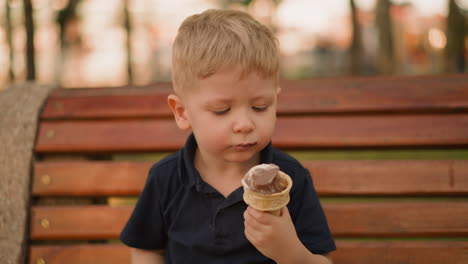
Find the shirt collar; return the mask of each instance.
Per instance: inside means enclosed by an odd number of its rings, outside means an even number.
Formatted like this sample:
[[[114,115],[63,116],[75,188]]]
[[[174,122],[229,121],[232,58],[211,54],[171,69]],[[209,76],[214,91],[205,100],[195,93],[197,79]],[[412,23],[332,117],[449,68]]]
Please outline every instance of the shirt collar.
[[[186,186],[190,188],[196,185],[198,191],[202,183],[202,180],[197,170],[194,165],[194,159],[197,147],[197,143],[195,137],[192,132],[188,137],[184,146],[181,150],[181,154],[179,157],[179,163],[178,173],[181,180]],[[260,152],[260,163],[273,163],[273,148],[271,142]]]

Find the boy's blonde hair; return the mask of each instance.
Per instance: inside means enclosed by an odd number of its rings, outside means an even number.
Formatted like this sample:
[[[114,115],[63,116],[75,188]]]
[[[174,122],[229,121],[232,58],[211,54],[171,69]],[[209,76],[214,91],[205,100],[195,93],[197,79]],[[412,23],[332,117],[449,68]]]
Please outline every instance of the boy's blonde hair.
[[[279,61],[278,42],[271,31],[247,13],[235,10],[208,10],[200,14],[190,16],[181,25],[173,45],[172,64],[173,64],[172,77],[173,87],[176,92],[181,92],[194,85],[194,81],[209,77],[225,66],[241,66],[241,78],[251,72],[256,72],[264,78],[274,78],[278,81]]]

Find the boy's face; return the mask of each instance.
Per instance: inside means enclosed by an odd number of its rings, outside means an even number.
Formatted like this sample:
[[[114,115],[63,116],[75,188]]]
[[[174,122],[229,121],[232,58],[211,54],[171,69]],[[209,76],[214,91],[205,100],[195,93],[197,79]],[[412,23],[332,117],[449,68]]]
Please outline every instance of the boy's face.
[[[180,99],[184,109],[185,126],[178,123],[181,128],[191,128],[196,138],[199,147],[198,151],[205,161],[221,162],[258,162],[259,153],[270,141],[275,128],[276,117],[277,95],[279,91],[273,78],[263,79],[254,72],[239,80],[239,70],[222,70],[207,78],[197,81],[196,88],[185,93]]]

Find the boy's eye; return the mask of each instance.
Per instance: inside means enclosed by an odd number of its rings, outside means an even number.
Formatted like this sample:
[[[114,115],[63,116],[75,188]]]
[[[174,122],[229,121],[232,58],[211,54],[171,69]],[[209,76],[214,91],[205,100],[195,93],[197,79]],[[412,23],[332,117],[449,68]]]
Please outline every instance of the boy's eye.
[[[230,109],[231,108],[229,108],[222,110],[218,110],[212,112],[216,115],[223,115],[227,113]]]
[[[260,107],[255,107],[255,106],[251,108],[255,111],[256,111],[260,112],[265,111],[268,109],[268,106]]]

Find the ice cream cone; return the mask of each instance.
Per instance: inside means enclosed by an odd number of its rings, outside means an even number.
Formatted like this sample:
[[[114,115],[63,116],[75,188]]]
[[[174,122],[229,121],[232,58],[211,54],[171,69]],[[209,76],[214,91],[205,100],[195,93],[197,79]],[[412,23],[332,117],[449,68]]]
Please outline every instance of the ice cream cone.
[[[281,180],[287,182],[287,187],[282,191],[278,193],[264,194],[257,192],[252,191],[243,178],[242,183],[244,189],[244,193],[243,198],[246,203],[251,206],[258,210],[266,211],[275,215],[279,216],[281,208],[287,205],[290,199],[289,193],[291,189],[292,185],[292,181],[290,176],[279,170],[278,175]]]

